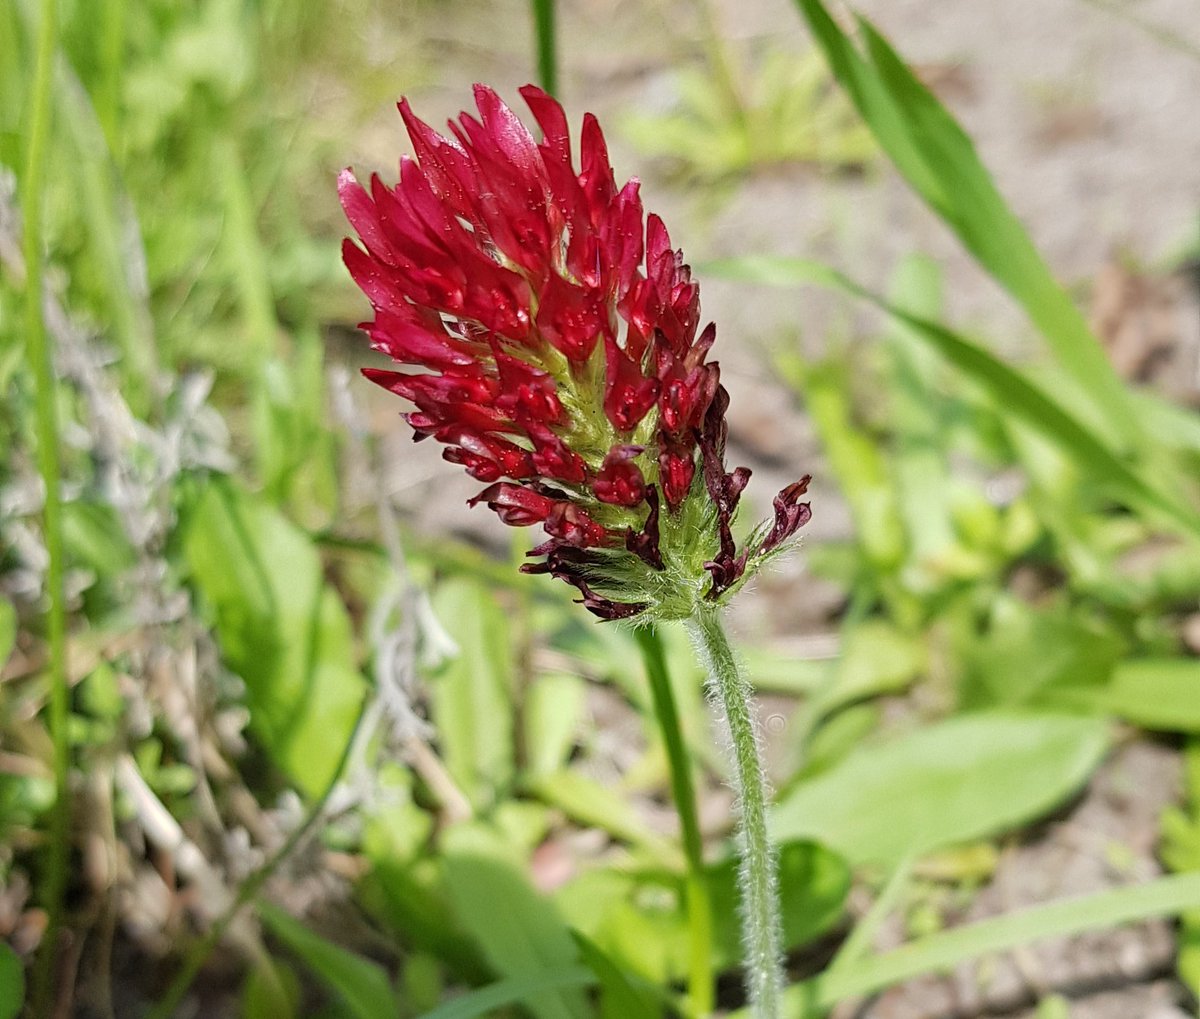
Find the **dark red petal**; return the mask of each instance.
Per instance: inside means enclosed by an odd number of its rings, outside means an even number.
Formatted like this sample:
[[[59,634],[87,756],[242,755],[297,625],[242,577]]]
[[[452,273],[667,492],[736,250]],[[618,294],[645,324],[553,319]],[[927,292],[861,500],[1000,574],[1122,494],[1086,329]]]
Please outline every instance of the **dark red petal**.
[[[593,225],[598,225],[616,193],[615,183],[602,130],[594,116],[588,112],[584,117],[581,135],[581,173],[579,179],[585,195],[589,212]]]
[[[646,488],[644,499],[650,509],[641,532],[636,532],[631,528],[627,529],[625,540],[625,548],[659,571],[665,569],[660,547],[659,515],[660,511],[657,487],[649,484]]]
[[[597,499],[610,504],[631,507],[639,504],[645,499],[646,487],[643,473],[632,460],[643,451],[643,447],[626,445],[614,447],[606,457],[592,484],[592,489]]]
[[[564,501],[556,503],[544,525],[547,533],[572,546],[579,548],[596,547],[608,544],[609,535],[606,529],[588,516],[586,512],[573,503]]]
[[[694,457],[691,449],[676,443],[664,443],[664,447],[659,456],[660,482],[665,500],[672,511],[677,510],[687,496],[690,490],[695,470]]]
[[[415,317],[381,309],[376,314],[375,320],[362,326],[371,338],[373,348],[386,354],[398,363],[422,365],[437,371],[466,368],[476,363],[476,354],[468,345],[449,336],[439,324],[435,329],[415,321]]]
[[[496,150],[518,171],[530,179],[541,177],[544,172],[536,142],[524,124],[490,87],[477,83],[474,88],[476,104],[481,116],[483,126]]]
[[[535,446],[531,461],[540,476],[578,485],[587,479],[587,466],[580,456],[568,448],[561,438],[544,426],[530,422],[528,429]]]
[[[497,513],[503,522],[515,526],[528,526],[545,521],[554,507],[554,501],[533,491],[526,486],[503,483],[492,485],[470,500],[468,504],[473,507],[482,501],[487,503],[488,507]]]
[[[774,499],[775,517],[773,527],[762,544],[760,552],[769,552],[783,543],[811,518],[811,507],[809,503],[799,503],[799,498],[806,493],[811,476],[807,475],[780,492]]]
[[[470,219],[474,217],[474,204],[470,197],[477,189],[472,167],[464,149],[453,141],[440,135],[413,114],[405,97],[398,105],[416,155],[435,192],[450,204],[456,213]]]
[[[391,252],[391,246],[380,223],[378,211],[374,202],[348,168],[339,173],[337,184],[339,199],[348,220],[370,253],[377,258],[384,258]]]
[[[562,423],[567,415],[558,397],[555,381],[548,373],[500,351],[497,346],[494,353],[500,377],[501,391],[496,403],[520,423],[534,422],[549,425]]]
[[[608,331],[607,310],[602,292],[575,285],[555,273],[551,273],[541,294],[537,320],[538,327],[552,345],[571,361],[581,363],[589,358],[602,333]]]
[[[604,410],[609,420],[617,430],[627,432],[635,428],[654,405],[659,393],[659,383],[657,379],[647,378],[642,374],[640,366],[622,351],[611,337],[605,336],[606,378],[604,402]]]
[[[555,159],[569,166],[571,157],[570,149],[569,130],[565,113],[560,103],[537,86],[529,84],[519,90],[534,116],[543,133],[544,139],[542,145],[543,150],[553,155]]]

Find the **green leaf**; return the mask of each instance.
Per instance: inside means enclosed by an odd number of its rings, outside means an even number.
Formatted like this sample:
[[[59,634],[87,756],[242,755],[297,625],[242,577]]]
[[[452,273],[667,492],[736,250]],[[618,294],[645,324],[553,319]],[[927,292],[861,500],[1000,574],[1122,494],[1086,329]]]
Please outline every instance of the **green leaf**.
[[[71,560],[93,570],[102,577],[114,577],[135,565],[136,553],[128,540],[112,505],[82,500],[74,500],[63,505],[63,541]]]
[[[577,932],[572,932],[582,960],[596,975],[600,985],[600,1006],[599,1019],[661,1019],[662,1009],[648,989],[636,985],[600,948],[587,938]]]
[[[809,943],[832,928],[842,918],[851,881],[850,867],[840,856],[818,843],[807,841],[791,841],[778,846],[778,885],[784,949],[790,950]],[[741,958],[741,927],[736,858],[730,858],[707,870],[714,920],[714,949],[717,967],[737,966]]]
[[[299,979],[290,967],[276,960],[264,958],[255,962],[248,974],[242,989],[241,1012],[242,1019],[295,1019],[300,1001],[301,989]]]
[[[513,690],[515,666],[507,616],[490,590],[478,581],[454,577],[436,588],[432,601],[437,616],[449,629],[461,652],[429,683],[442,757],[454,781],[478,809],[488,809],[507,793],[514,776]]]
[[[5,598],[0,598],[0,671],[15,648],[18,627],[18,623],[16,611],[11,602]]]
[[[529,774],[536,775],[555,772],[566,764],[574,745],[585,705],[586,689],[583,680],[578,676],[565,673],[539,675],[527,691],[523,706],[524,745],[526,753],[526,767]]]
[[[610,788],[573,770],[564,769],[551,774],[534,776],[525,783],[527,791],[550,805],[557,807],[578,823],[602,829],[618,839],[648,850],[664,861],[678,860],[680,853],[669,841],[648,827],[627,800]]]
[[[1123,449],[1143,434],[1128,393],[1077,308],[1055,280],[1018,219],[1004,202],[966,135],[934,95],[913,74],[870,23],[859,17],[858,24],[866,45],[862,54],[833,20],[820,0],[795,0],[834,71],[885,151],[916,191],[950,227],[976,259],[1021,304],[1070,378],[1090,426],[1105,435],[1114,448]]]
[[[938,367],[937,354],[900,323],[893,321],[887,341],[889,357],[888,374],[892,380],[888,416],[895,452],[890,464],[894,474],[900,514],[907,532],[910,555],[925,586],[936,578],[924,576],[944,563],[954,545],[947,438],[951,415],[956,408],[934,387]],[[942,274],[936,263],[927,257],[911,256],[904,259],[896,271],[889,294],[891,304],[925,320],[939,320],[943,311]]]
[[[556,897],[572,925],[586,935],[623,968],[657,984],[683,980],[688,972],[690,946],[683,875],[676,872],[658,870],[624,873],[609,870],[588,872],[558,891]],[[793,841],[780,846],[779,888],[786,949],[804,945],[831,928],[842,916],[851,876],[846,862],[831,850],[810,841]],[[737,861],[731,857],[704,868],[713,912],[713,960],[715,968],[737,967],[741,958]]]
[[[210,481],[186,524],[184,551],[195,582],[214,612],[224,660],[246,681],[251,730],[281,767],[311,796],[323,792],[358,716],[367,683],[354,666],[356,656],[349,617],[338,595],[324,582],[321,560],[309,537],[261,499],[224,479]]]
[[[895,489],[878,443],[854,422],[849,394],[847,365],[843,362],[828,360],[801,370],[803,390],[808,411],[820,436],[825,453],[849,505],[858,538],[872,565],[880,572],[891,573],[902,564],[907,550]]]
[[[502,980],[447,1003],[425,1014],[421,1019],[474,1019],[478,1017],[495,1015],[499,1009],[556,991],[581,988],[593,985],[597,978],[591,970],[581,965]]]
[[[1155,917],[1176,915],[1200,906],[1200,874],[1165,877],[1147,883],[1114,889],[1028,908],[931,935],[789,990],[786,996],[795,1004],[811,1000],[825,1008],[847,998],[873,993],[925,974],[949,972],[963,962],[1055,937],[1070,936],[1090,930],[1114,927]],[[729,1019],[748,1019],[745,1013],[736,1012]]]
[[[535,893],[521,873],[499,855],[455,851],[447,855],[443,862],[446,883],[457,918],[479,944],[489,965],[502,977],[521,977],[557,969],[570,970],[578,963],[579,951],[552,903]],[[528,996],[524,1004],[540,1019],[563,1019],[587,1016],[585,997],[576,989],[561,989]]]
[[[1189,658],[1148,658],[1126,660],[1116,666],[1110,684],[1095,696],[1099,707],[1147,729],[1178,732],[1200,733],[1200,661]]]
[[[810,836],[842,853],[852,863],[877,862],[893,864],[904,858],[1004,831],[1051,810],[1083,785],[1105,754],[1109,744],[1108,727],[1102,720],[1068,715],[996,711],[964,715],[922,728],[881,745],[863,747],[829,770],[795,787],[775,808],[771,826],[776,840]]]
[[[925,664],[925,648],[920,640],[882,619],[872,618],[852,626],[843,633],[841,653],[834,667],[832,684],[817,695],[813,709],[821,713],[830,713],[857,700],[903,690],[916,678]]]
[[[902,311],[835,270],[804,258],[753,256],[706,263],[703,270],[726,278],[777,286],[794,286],[804,282],[842,291],[868,301],[909,328],[912,334],[938,351],[941,356],[991,396],[1006,413],[1024,422],[1071,457],[1096,485],[1105,488],[1135,508],[1149,512],[1188,535],[1200,536],[1200,513],[1161,488],[1145,471],[1130,465],[1046,391],[984,349],[945,327]]]
[[[25,992],[24,970],[21,961],[8,945],[0,942],[0,1019],[15,1019],[23,1007]]]
[[[1104,690],[1124,649],[1122,641],[1109,629],[1064,604],[1038,610],[1016,597],[1002,594],[993,600],[988,632],[981,636],[972,632],[965,635],[963,655],[966,674],[962,684],[962,704],[967,707],[1027,705],[1031,703],[1091,706]]]
[[[259,903],[259,914],[272,934],[300,958],[324,984],[339,995],[357,1019],[384,1019],[398,1015],[398,1011],[389,979],[381,967],[330,942],[312,932],[284,911],[268,903]]]

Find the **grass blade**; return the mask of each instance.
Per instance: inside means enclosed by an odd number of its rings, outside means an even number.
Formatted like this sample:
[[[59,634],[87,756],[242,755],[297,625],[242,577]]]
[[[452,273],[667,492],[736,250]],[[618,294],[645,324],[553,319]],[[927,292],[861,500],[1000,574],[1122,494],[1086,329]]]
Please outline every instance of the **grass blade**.
[[[495,1014],[498,1009],[550,991],[591,986],[597,982],[597,976],[589,969],[581,965],[501,980],[442,1005],[424,1015],[421,1019],[474,1019]]]
[[[850,997],[868,994],[927,973],[947,972],[965,961],[1048,938],[1074,935],[1088,930],[1106,928],[1162,916],[1170,916],[1200,906],[1200,874],[1185,874],[1025,909],[926,937],[874,958],[815,980],[816,1002],[825,1007]],[[814,989],[802,986],[790,992],[800,1001]]]
[[[706,263],[703,271],[726,278],[777,286],[792,286],[807,283],[839,290],[871,303],[908,328],[911,334],[936,349],[943,357],[995,399],[1006,411],[1037,430],[1069,454],[1092,479],[1132,507],[1150,514],[1184,534],[1200,537],[1200,514],[1148,479],[1145,472],[1128,464],[1065,407],[1021,373],[981,347],[945,327],[905,312],[834,269],[810,260],[777,256],[751,256]]]
[[[970,253],[1020,303],[1072,380],[1072,404],[1092,429],[1100,431],[1114,448],[1136,447],[1143,432],[1128,393],[1077,308],[1053,277],[1025,230],[997,190],[968,137],[941,103],[915,76],[872,25],[860,17],[857,22],[866,46],[862,53],[832,19],[821,0],[795,0],[836,74],[883,148],[916,191],[953,230]]]
[[[69,691],[66,670],[66,617],[58,418],[52,342],[46,328],[43,307],[44,300],[42,209],[52,115],[51,88],[57,45],[57,0],[42,0],[21,192],[24,221],[23,254],[26,270],[25,298],[27,353],[35,375],[36,403],[37,462],[44,488],[43,535],[48,557],[45,585],[48,600],[47,633],[49,648],[49,699],[48,726],[53,746],[54,802],[50,820],[49,845],[42,896],[49,920],[34,973],[33,1010],[38,1015],[50,1015],[56,952],[60,939],[69,866],[71,809],[69,779],[70,756],[68,727]]]
[[[685,880],[690,940],[689,994],[695,1013],[702,1016],[712,1012],[714,980],[712,969],[712,907],[704,874],[703,841],[699,825],[691,761],[683,735],[660,634],[654,626],[636,628],[633,635],[639,646],[652,695],[654,710],[668,759],[672,795],[679,818],[687,872]]]

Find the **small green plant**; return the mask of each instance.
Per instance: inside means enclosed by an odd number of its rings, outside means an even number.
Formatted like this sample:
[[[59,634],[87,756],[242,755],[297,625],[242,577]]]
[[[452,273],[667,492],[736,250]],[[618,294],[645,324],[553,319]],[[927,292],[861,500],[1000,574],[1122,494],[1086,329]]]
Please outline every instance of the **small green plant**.
[[[620,122],[620,129],[640,151],[661,161],[671,176],[713,184],[752,173],[797,165],[835,171],[860,169],[876,160],[879,150],[867,127],[856,116],[843,95],[836,90],[818,53],[811,52],[798,56],[790,50],[772,49],[755,63],[753,74],[737,75],[751,80],[744,86],[726,81],[709,66],[688,67],[675,74],[676,106],[666,113],[627,112]]]

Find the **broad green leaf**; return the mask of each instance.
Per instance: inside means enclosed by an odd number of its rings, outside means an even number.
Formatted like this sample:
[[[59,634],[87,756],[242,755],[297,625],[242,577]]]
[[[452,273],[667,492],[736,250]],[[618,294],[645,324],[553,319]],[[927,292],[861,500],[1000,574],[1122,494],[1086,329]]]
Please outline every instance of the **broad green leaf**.
[[[480,582],[455,577],[437,587],[432,600],[435,613],[456,642],[460,652],[429,683],[442,758],[456,783],[478,809],[488,809],[501,799],[511,786],[514,773],[514,661],[507,617],[489,589]]]
[[[398,1015],[398,1010],[389,979],[380,966],[322,938],[282,910],[268,903],[259,903],[259,914],[270,931],[312,970],[313,974],[340,997],[357,1019],[385,1019]]]
[[[962,704],[968,708],[1032,704],[1091,704],[1096,697],[1103,699],[1105,687],[1125,646],[1112,630],[1064,604],[1038,610],[1016,597],[1001,594],[992,603],[987,633],[982,635],[972,632],[963,635],[965,676],[962,685]]]
[[[311,795],[319,795],[327,785],[359,713],[367,683],[354,666],[356,656],[349,618],[339,596],[324,581],[320,558],[309,537],[261,499],[225,480],[211,480],[187,521],[183,549],[196,584],[213,612],[225,662],[246,681],[251,730],[281,767]]]
[[[21,961],[7,944],[0,943],[0,1019],[15,1019],[23,1007],[25,992],[24,970]]]
[[[446,882],[456,917],[478,942],[490,967],[502,977],[524,977],[554,969],[569,970],[578,965],[579,953],[566,926],[550,901],[538,895],[519,871],[498,855],[480,853],[452,852],[442,861]],[[584,996],[576,989],[562,989],[529,996],[524,1003],[538,1019],[581,1019],[588,1014]]]
[[[813,709],[826,714],[854,701],[903,690],[916,678],[925,664],[925,649],[920,640],[882,619],[871,618],[850,627],[843,635],[841,653],[833,668],[833,680],[830,686],[818,693]]]
[[[704,270],[727,278],[778,286],[792,286],[807,283],[843,291],[874,304],[938,351],[951,364],[990,395],[1005,412],[1024,422],[1071,457],[1097,486],[1103,487],[1135,508],[1149,512],[1186,535],[1200,536],[1200,513],[1164,490],[1146,472],[1130,465],[1044,389],[979,346],[943,326],[905,313],[835,270],[810,260],[788,257],[753,256],[706,263]]]
[[[1116,666],[1110,684],[1095,695],[1099,707],[1147,729],[1193,733],[1200,733],[1200,661],[1193,658],[1127,659]]]
[[[526,692],[522,713],[527,772],[534,775],[551,773],[565,766],[575,742],[585,704],[586,690],[583,680],[578,676],[565,673],[539,675]]]
[[[969,138],[933,94],[920,82],[868,21],[857,19],[866,49],[862,53],[829,15],[821,0],[795,0],[835,73],[884,149],[915,190],[950,227],[981,265],[1013,295],[1045,337],[1054,355],[1070,375],[1090,427],[1105,435],[1114,448],[1124,449],[1143,434],[1128,393],[1077,308],[1055,280],[1020,222],[1007,206],[978,157]]]
[[[624,968],[658,984],[686,979],[688,972],[690,947],[684,881],[681,873],[656,870],[622,873],[609,870],[586,872],[555,895],[571,923]],[[794,841],[780,846],[779,887],[785,948],[804,945],[831,928],[841,918],[850,881],[849,867],[839,855],[811,841]],[[712,905],[714,965],[718,968],[738,966],[741,950],[736,860],[728,858],[704,869]]]
[[[371,859],[402,863],[414,858],[431,834],[435,819],[413,802],[413,775],[410,769],[396,762],[387,761],[380,765],[376,777],[376,794],[362,809],[363,834],[362,843],[363,852]]]
[[[667,861],[679,859],[679,852],[670,842],[647,826],[627,800],[611,789],[573,770],[565,769],[553,773],[531,777],[525,784],[530,793],[547,803],[557,807],[578,823],[599,828],[617,838],[650,851],[658,858]]]
[[[1069,715],[993,711],[960,716],[922,728],[877,746],[864,746],[829,770],[795,787],[775,806],[771,828],[778,841],[810,836],[842,853],[851,863],[880,862],[893,864],[905,857],[1002,832],[1051,810],[1083,785],[1104,756],[1109,744],[1108,727],[1103,720]]]

